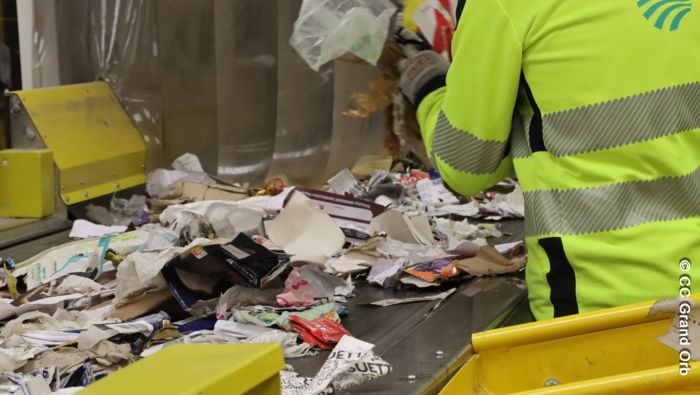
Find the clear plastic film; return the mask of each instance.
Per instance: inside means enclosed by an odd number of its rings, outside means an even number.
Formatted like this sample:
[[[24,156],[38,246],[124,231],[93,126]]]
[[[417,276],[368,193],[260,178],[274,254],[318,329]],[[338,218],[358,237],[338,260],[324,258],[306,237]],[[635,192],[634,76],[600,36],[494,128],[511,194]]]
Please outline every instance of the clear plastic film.
[[[384,129],[381,114],[364,120],[346,119],[339,115],[349,107],[349,94],[365,88],[377,72],[368,66],[342,64],[339,73],[331,62],[317,73],[310,69],[288,43],[302,0],[197,0],[33,0],[31,75],[34,88],[105,79],[112,86],[147,144],[147,171],[167,166],[186,151],[198,155],[206,172],[231,181],[248,181],[259,185],[269,173],[282,174],[301,184],[322,181],[340,168],[351,166],[360,154],[381,152]]]

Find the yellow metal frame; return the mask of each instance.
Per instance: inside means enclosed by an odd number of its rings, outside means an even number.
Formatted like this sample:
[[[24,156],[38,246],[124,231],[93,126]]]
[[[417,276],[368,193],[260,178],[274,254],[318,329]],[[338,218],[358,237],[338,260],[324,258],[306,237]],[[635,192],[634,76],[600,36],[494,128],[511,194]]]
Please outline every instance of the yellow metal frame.
[[[472,345],[475,353],[443,390],[441,394],[666,394],[700,394],[700,363],[691,362],[689,374],[682,376],[679,372],[679,354],[655,339],[667,331],[671,324],[673,311],[651,315],[650,310],[654,303],[648,302],[633,305],[477,333],[472,336]],[[554,378],[560,385],[545,387],[545,382]],[[692,299],[700,303],[700,295],[694,295]]]
[[[0,150],[0,217],[39,218],[51,215],[55,212],[55,194],[53,161],[51,151],[43,149],[37,150],[9,149],[11,150]]]
[[[284,367],[284,357],[280,346],[276,344],[179,344],[169,346],[158,352],[112,374],[88,386],[78,393],[82,395],[125,395],[129,394],[170,395],[278,395],[281,391],[279,373]]]
[[[107,83],[103,82],[88,83],[13,92],[11,93],[19,99],[47,148],[53,151],[54,160],[59,172],[59,193],[65,204],[72,204],[145,183],[145,144],[143,138],[137,130],[123,107]]]

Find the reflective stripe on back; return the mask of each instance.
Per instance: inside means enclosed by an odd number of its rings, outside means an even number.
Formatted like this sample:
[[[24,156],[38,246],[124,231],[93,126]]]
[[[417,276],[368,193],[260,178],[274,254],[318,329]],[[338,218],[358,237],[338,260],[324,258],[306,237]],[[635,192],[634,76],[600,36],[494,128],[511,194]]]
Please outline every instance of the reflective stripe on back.
[[[657,221],[667,221],[700,216],[700,167],[693,172],[682,177],[667,177],[651,181],[629,182],[599,187],[567,190],[545,190],[525,192],[526,212],[526,233],[527,237],[552,234],[571,235],[610,231]]]
[[[544,140],[547,151],[556,156],[572,155],[617,147],[675,134],[685,131],[700,128],[700,83],[696,82],[662,89],[612,101],[550,114],[543,117]]]

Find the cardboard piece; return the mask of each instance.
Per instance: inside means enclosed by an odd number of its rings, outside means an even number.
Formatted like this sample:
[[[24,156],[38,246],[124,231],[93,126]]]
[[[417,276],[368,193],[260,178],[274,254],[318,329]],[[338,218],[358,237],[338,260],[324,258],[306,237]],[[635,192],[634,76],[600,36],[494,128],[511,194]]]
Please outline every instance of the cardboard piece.
[[[122,305],[114,308],[112,315],[115,318],[125,321],[134,319],[156,310],[168,301],[172,299],[172,296],[169,290],[163,290],[145,294],[137,300],[131,303]]]
[[[291,195],[287,204],[280,214],[273,220],[265,223],[267,234],[270,240],[281,247],[288,253],[293,254],[292,261],[307,261],[323,265],[328,259],[342,248],[345,242],[345,236],[333,219],[320,208],[317,204],[300,192],[295,191]]]
[[[249,197],[248,188],[224,185],[209,185],[193,182],[183,182],[173,185],[165,199],[186,199],[190,201],[219,200],[232,201],[242,200]]]
[[[461,269],[475,276],[479,276],[516,272],[522,269],[526,261],[526,257],[520,257],[509,260],[500,253],[492,246],[485,246],[480,248],[474,257],[453,262]]]

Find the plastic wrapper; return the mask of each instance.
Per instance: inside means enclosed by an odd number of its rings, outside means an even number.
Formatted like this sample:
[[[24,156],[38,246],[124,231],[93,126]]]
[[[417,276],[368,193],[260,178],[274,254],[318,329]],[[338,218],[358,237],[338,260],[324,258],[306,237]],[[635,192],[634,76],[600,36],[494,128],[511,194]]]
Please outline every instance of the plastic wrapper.
[[[299,332],[304,342],[308,344],[322,349],[331,348],[333,344],[338,343],[343,336],[351,334],[342,326],[338,323],[323,317],[318,318],[310,321],[302,318],[296,315],[291,315],[290,320],[295,331]]]
[[[339,296],[344,297],[350,295],[354,289],[354,286],[339,278],[322,272],[318,267],[308,264],[300,268],[296,268],[290,273],[285,282],[285,293],[281,294],[277,296],[277,303],[281,306],[306,306],[315,304],[322,299],[332,299]]]
[[[424,0],[409,17],[437,53],[441,54],[451,61],[452,56],[451,49],[453,36],[457,25],[457,17],[456,12],[458,0]]]
[[[347,53],[351,53],[375,66],[381,55],[388,34],[388,30],[391,20],[396,8],[389,0],[304,0],[291,38],[290,43],[311,68],[318,71],[322,65]]]

